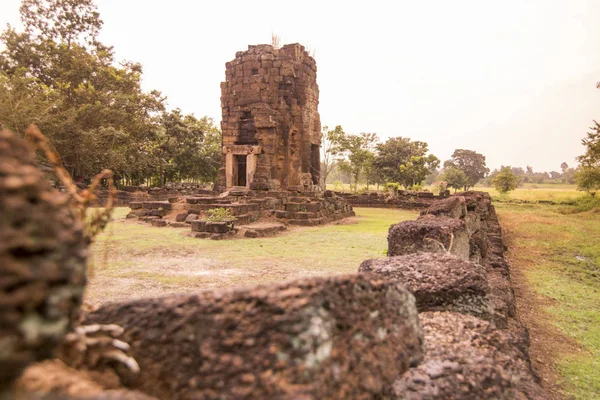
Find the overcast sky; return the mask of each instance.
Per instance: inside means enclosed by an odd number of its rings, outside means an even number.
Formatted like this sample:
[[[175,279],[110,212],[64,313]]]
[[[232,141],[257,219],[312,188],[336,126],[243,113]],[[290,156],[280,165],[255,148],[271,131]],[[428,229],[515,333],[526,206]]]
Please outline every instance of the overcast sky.
[[[220,122],[220,82],[224,80],[225,63],[250,44],[270,43],[272,32],[278,34],[284,43],[301,43],[314,51],[317,63],[322,125],[342,125],[347,133],[375,132],[383,139],[394,136],[403,136],[429,143],[430,150],[444,161],[457,148],[471,149],[484,154],[490,167],[532,165],[535,171],[560,169],[561,161],[575,166],[574,157],[584,152],[580,142],[594,119],[600,119],[600,92],[594,85],[600,78],[600,0],[492,0],[330,1],[287,1],[97,0],[104,24],[101,40],[113,46],[118,59],[141,62],[144,68],[144,88],[161,90],[168,98],[168,105],[199,116],[207,115]],[[18,24],[19,0],[0,0],[0,23]]]

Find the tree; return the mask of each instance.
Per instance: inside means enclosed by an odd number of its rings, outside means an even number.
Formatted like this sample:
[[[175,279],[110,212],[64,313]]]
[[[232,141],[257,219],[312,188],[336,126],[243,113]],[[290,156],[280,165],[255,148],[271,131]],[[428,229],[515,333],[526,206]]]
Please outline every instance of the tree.
[[[592,131],[587,133],[587,138],[582,139],[582,143],[586,148],[586,152],[582,155],[577,158],[581,165],[585,166],[594,167],[600,167],[600,124],[594,120],[594,126],[590,128]]]
[[[569,167],[567,163],[566,162],[562,162],[560,166],[562,173],[565,174]]]
[[[467,175],[461,170],[453,167],[449,167],[444,169],[444,170],[440,177],[442,181],[446,182],[447,186],[455,189],[455,193],[459,188],[460,189],[467,185],[468,179]]]
[[[6,88],[2,91],[14,93],[23,89],[26,79],[26,96],[35,97],[40,104],[34,104],[39,112],[37,119],[34,112],[23,107],[4,108],[0,113],[12,112],[13,117],[2,121],[21,133],[26,121],[37,123],[61,156],[66,169],[76,178],[86,178],[105,168],[112,169],[117,176],[137,176],[150,173],[152,158],[148,153],[154,130],[158,127],[157,114],[164,109],[163,99],[159,92],[144,93],[141,89],[141,65],[134,63],[116,64],[111,49],[98,42],[97,37],[102,24],[92,0],[24,0],[20,9],[24,32],[18,32],[10,27],[0,35],[5,48],[0,55],[0,73]]]
[[[377,153],[373,162],[373,167],[378,175],[382,177],[385,182],[394,182],[402,184],[407,189],[416,184],[420,183],[439,166],[439,159],[433,155],[426,155],[428,151],[428,147],[427,143],[418,141],[412,141],[408,138],[398,137],[388,139],[385,143],[381,143],[376,146]]]
[[[486,166],[485,156],[472,150],[456,149],[452,155],[451,159],[444,162],[444,167],[447,168],[451,167],[456,168],[464,172],[467,177],[467,181],[464,186],[464,191],[468,190],[468,188],[473,187],[491,171]]]
[[[321,148],[323,151],[323,156],[321,162],[322,166],[321,171],[322,183],[324,190],[326,187],[328,177],[334,168],[336,162],[343,154],[343,146],[346,135],[342,128],[339,124],[332,131],[326,126],[323,127],[322,144]]]
[[[592,197],[595,197],[596,192],[600,190],[600,168],[591,167],[587,166],[582,166],[576,174],[575,177],[577,185],[577,190],[584,191],[588,192]]]
[[[507,166],[501,168],[498,174],[494,175],[493,182],[495,189],[502,194],[508,193],[516,188],[518,184],[519,180],[518,176],[512,172],[511,167]]]
[[[360,177],[372,161],[373,148],[378,139],[377,135],[374,133],[362,133],[358,134],[347,134],[341,143],[341,154],[344,154],[344,159],[338,163],[339,168],[350,174],[354,181],[354,190],[357,190]]]
[[[576,182],[578,186],[578,190],[586,191],[594,196],[599,189],[600,191],[600,125],[594,120],[594,125],[591,129],[592,131],[587,133],[587,137],[582,139],[582,143],[586,148],[586,152],[577,158],[580,163],[580,167],[575,176]]]

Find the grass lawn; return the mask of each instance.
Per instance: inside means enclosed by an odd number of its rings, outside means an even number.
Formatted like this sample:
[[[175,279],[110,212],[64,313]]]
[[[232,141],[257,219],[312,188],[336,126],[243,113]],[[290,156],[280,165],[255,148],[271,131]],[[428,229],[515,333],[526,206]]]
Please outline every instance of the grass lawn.
[[[519,200],[533,202],[541,200],[548,200],[557,203],[572,202],[577,199],[587,196],[587,194],[576,190],[576,185],[562,184],[535,184],[527,183],[522,186],[502,196],[498,191],[491,187],[477,187],[474,189],[487,192],[496,200]]]
[[[568,396],[580,399],[600,398],[600,213],[598,209],[582,213],[564,215],[560,213],[565,207],[534,204],[496,204],[497,211],[510,243],[510,256],[513,269],[523,275],[529,287],[539,299],[537,303],[543,309],[534,309],[533,318],[559,331],[559,335],[547,340],[534,330],[532,334],[532,356],[535,366],[538,353],[543,360],[537,360],[538,364],[545,362],[544,353],[551,356]],[[541,335],[552,336],[547,334],[541,331]],[[524,299],[528,303],[534,299]]]
[[[115,213],[115,219],[98,238],[92,249],[92,278],[86,294],[86,303],[96,305],[106,302],[195,291],[205,289],[232,287],[278,281],[307,276],[342,274],[356,272],[359,265],[365,259],[384,256],[387,245],[387,231],[390,225],[397,222],[416,218],[417,213],[405,210],[356,208],[357,217],[322,227],[290,227],[286,233],[272,238],[240,239],[216,241],[185,237],[190,228],[157,228],[136,221],[123,219],[129,208],[118,208]]]
[[[488,192],[497,201],[513,201],[517,200],[530,202],[534,202],[542,200],[552,201],[556,203],[571,203],[576,200],[586,196],[586,194],[576,190],[576,185],[564,184],[538,184],[527,183],[513,191],[506,194],[502,195],[492,187],[476,186],[473,190]],[[350,185],[346,184],[341,185],[327,184],[327,189],[346,192],[351,192]],[[437,194],[439,188],[432,186],[425,186],[424,189]],[[358,188],[359,192],[366,190],[365,185],[359,184]],[[376,191],[376,185],[370,185],[370,191]],[[383,186],[379,188],[383,191]],[[455,192],[452,188],[450,192]]]

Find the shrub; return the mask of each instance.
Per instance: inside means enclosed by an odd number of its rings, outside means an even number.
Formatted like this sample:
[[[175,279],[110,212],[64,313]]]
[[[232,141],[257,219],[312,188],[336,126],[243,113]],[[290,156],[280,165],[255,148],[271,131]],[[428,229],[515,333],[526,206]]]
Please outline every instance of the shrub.
[[[237,219],[231,213],[230,209],[222,208],[208,209],[206,220],[213,222],[232,222]]]

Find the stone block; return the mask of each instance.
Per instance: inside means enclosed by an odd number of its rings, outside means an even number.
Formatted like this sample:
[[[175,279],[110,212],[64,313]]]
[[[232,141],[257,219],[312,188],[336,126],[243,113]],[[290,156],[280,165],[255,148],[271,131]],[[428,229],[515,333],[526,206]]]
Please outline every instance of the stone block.
[[[494,312],[490,298],[490,287],[487,281],[485,268],[481,265],[473,262],[463,260],[453,255],[428,253],[419,253],[414,254],[362,261],[358,272],[366,272],[375,273],[388,279],[396,281],[404,285],[414,293],[419,312],[430,311],[451,311],[468,314],[491,321],[493,317]]]
[[[187,212],[183,212],[185,213],[180,213],[176,215],[176,222],[185,222],[188,216]]]
[[[142,203],[140,202],[129,202],[129,208],[131,208],[133,210],[141,209],[142,207]]]
[[[394,384],[388,398],[401,400],[448,399],[464,400],[479,399],[544,399],[548,398],[536,381],[527,362],[527,355],[520,350],[520,338],[510,331],[495,330],[489,323],[469,315],[447,312],[426,312],[419,315],[424,330],[425,348],[424,361],[399,377]]]
[[[234,290],[201,293],[193,296],[176,296],[135,301],[122,304],[109,304],[88,315],[85,323],[117,324],[125,329],[122,339],[131,345],[131,353],[140,365],[140,375],[130,383],[132,387],[159,398],[176,400],[198,398],[206,399],[239,398],[274,399],[379,398],[398,376],[421,360],[421,331],[412,294],[399,284],[363,275],[351,275],[326,278],[304,279],[286,283]]]
[[[211,235],[211,233],[207,232],[197,232],[199,233],[195,233],[194,236],[195,238],[206,239],[210,237]]]
[[[148,211],[147,215],[152,216],[160,217],[164,217],[167,213],[167,211],[163,209],[153,209]]]
[[[172,204],[167,201],[144,201],[146,202],[142,202],[142,207],[146,209],[159,210],[159,209],[166,210],[171,210],[172,208]]]
[[[191,224],[193,220],[194,221],[198,220],[199,217],[198,214],[188,214],[185,219],[184,221],[185,223],[189,223]]]
[[[170,225],[168,226],[175,228],[183,228],[188,226],[184,223],[180,222],[172,222],[168,224]]]
[[[206,231],[213,233],[225,233],[231,230],[232,225],[231,224],[227,222],[223,222],[207,221],[205,225],[205,226]]]
[[[259,236],[259,233],[255,230],[253,230],[249,229],[248,231],[247,229],[244,235],[247,237],[251,238],[255,238]]]
[[[422,251],[437,253],[444,253],[448,252],[457,256],[465,260],[469,260],[469,237],[464,222],[460,220],[432,216],[428,216],[414,221],[404,221],[398,224],[391,226],[388,233],[388,256],[395,256],[414,253]]]
[[[193,220],[189,223],[191,223],[191,230],[194,232],[206,232],[208,231],[206,225],[207,225],[207,221],[203,220]]]
[[[304,220],[308,219],[317,218],[316,213],[312,212],[295,212],[292,218],[299,219],[304,219]]]
[[[164,220],[161,219],[151,220],[151,225],[155,227],[165,227],[167,224],[168,223]]]
[[[287,211],[277,210],[275,212],[275,216],[278,218],[289,218],[291,214],[291,213]]]
[[[464,197],[452,197],[446,199],[433,202],[427,209],[422,211],[421,214],[422,216],[426,215],[430,215],[439,216],[450,218],[463,218],[467,215],[467,211]]]
[[[320,204],[322,203],[318,203],[314,202],[316,203],[309,203],[305,204],[305,208],[307,212],[311,212],[315,213],[321,210],[322,205]]]

